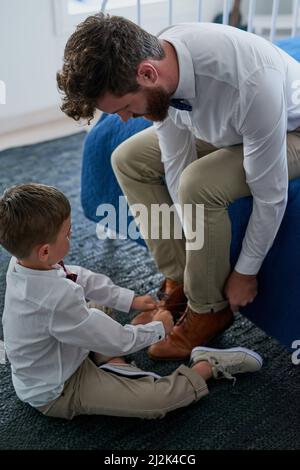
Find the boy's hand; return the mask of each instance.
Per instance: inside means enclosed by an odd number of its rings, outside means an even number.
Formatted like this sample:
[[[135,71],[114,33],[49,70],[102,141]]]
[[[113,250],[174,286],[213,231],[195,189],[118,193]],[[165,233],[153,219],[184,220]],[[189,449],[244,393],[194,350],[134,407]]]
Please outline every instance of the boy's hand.
[[[144,295],[146,296],[135,296],[132,303],[131,308],[138,310],[145,311],[157,309],[157,305],[154,299],[149,295]]]
[[[174,326],[174,323],[173,318],[171,314],[168,310],[164,310],[160,309],[153,317],[153,320],[151,321],[162,321],[163,324],[165,329],[166,335],[170,333]]]

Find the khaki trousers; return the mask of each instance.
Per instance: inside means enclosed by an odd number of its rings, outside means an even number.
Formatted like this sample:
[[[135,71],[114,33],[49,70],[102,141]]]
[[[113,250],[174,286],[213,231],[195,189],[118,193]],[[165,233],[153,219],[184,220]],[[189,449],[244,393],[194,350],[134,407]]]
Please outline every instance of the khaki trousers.
[[[151,376],[146,376],[144,371],[130,364],[117,367],[128,372],[138,373],[138,376],[130,377],[117,374],[100,369],[88,357],[65,384],[64,389],[60,397],[46,405],[38,408],[39,411],[48,416],[70,419],[77,415],[106,415],[145,418],[163,418],[167,412],[186,406],[208,394],[206,382],[198,373],[183,365],[174,371],[171,375],[157,379]]]
[[[179,196],[181,204],[204,204],[204,247],[198,250],[185,250],[185,239],[149,239],[145,240],[155,259],[158,269],[164,276],[183,283],[189,306],[198,313],[221,310],[229,304],[224,295],[224,287],[231,270],[230,261],[231,226],[228,211],[228,205],[239,198],[251,195],[245,176],[243,165],[243,146],[239,145],[218,149],[207,143],[196,139],[198,159],[185,168],[180,177]],[[172,200],[163,179],[164,171],[157,137],[154,128],[151,127],[133,136],[121,144],[112,154],[112,163],[115,174],[122,189],[128,200],[129,205],[140,203],[145,205],[150,213],[151,204],[165,204],[172,205]],[[292,179],[300,176],[300,128],[287,134],[287,151],[289,178]],[[151,220],[148,219],[148,233],[150,233]]]

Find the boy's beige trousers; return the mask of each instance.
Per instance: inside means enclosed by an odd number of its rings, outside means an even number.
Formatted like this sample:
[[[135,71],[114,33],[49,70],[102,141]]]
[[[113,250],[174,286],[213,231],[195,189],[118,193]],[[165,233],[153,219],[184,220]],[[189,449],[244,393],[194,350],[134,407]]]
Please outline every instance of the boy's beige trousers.
[[[46,405],[38,408],[40,412],[48,416],[70,419],[78,415],[106,415],[145,418],[162,418],[170,411],[186,406],[208,394],[206,381],[197,373],[183,364],[170,375],[156,379],[146,374],[134,365],[128,364],[117,366],[126,373],[137,373],[138,375],[131,377],[106,371],[95,365],[88,357],[65,384],[64,389],[60,397]]]

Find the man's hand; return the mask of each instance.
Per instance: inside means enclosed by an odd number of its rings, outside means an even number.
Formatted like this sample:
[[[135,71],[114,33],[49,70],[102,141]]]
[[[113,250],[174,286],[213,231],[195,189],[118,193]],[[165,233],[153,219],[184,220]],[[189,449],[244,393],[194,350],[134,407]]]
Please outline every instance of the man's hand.
[[[173,318],[171,314],[168,310],[164,310],[160,309],[153,317],[153,320],[151,321],[162,321],[163,324],[165,329],[166,335],[170,333],[174,326],[174,323]]]
[[[135,296],[132,303],[131,307],[132,309],[144,311],[153,310],[157,308],[157,305],[154,299],[149,295],[144,295],[146,296]]]
[[[238,311],[240,306],[245,306],[253,301],[257,294],[257,280],[255,275],[246,275],[233,271],[229,277],[226,284],[225,289],[225,294],[228,300],[231,308],[233,312]]]

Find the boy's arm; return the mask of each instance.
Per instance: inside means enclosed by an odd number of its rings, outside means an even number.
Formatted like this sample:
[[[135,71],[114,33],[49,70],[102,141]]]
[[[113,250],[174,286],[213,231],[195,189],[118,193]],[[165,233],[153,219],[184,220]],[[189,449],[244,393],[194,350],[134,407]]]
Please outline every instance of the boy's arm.
[[[134,296],[134,291],[129,289],[120,287],[114,284],[112,280],[108,276],[99,273],[95,273],[87,269],[77,266],[69,265],[67,268],[78,275],[77,282],[83,288],[85,297],[90,300],[93,300],[103,305],[125,312],[129,312]]]
[[[55,337],[58,341],[86,349],[101,353],[108,356],[120,356],[130,354],[147,347],[156,342],[162,340],[165,336],[165,330],[162,321],[155,321],[145,325],[127,325],[123,326],[104,313],[97,309],[88,309],[81,288],[78,286],[74,285],[58,303],[50,321],[49,330],[50,334]]]

